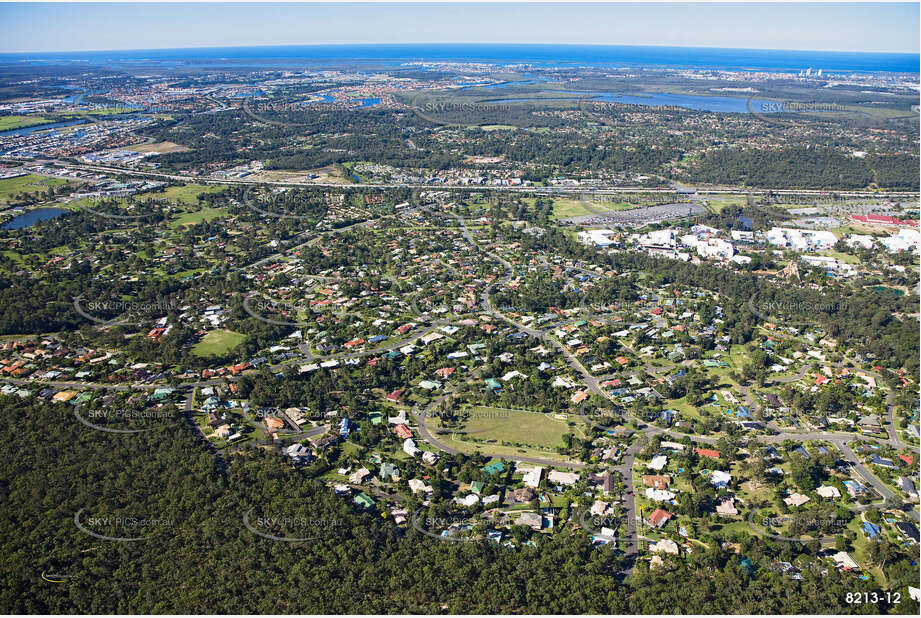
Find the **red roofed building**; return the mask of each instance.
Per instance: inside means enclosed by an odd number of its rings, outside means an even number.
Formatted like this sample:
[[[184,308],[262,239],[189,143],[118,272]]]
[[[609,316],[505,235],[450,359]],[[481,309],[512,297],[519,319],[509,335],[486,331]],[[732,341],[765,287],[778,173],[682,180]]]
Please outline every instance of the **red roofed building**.
[[[435,371],[436,375],[437,375],[443,379],[447,379],[454,373],[455,369],[454,367],[445,367]]]
[[[662,509],[655,509],[647,520],[647,523],[654,528],[660,528],[666,524],[673,516],[671,513]]]
[[[401,425],[396,425],[394,429],[396,434],[402,439],[406,439],[414,437],[413,435],[406,425],[399,424]]]
[[[852,220],[857,222],[869,224],[890,225],[896,226],[901,225],[911,226],[915,227],[918,226],[918,222],[914,220],[904,220],[889,216],[870,214],[866,215],[851,215]]]
[[[229,367],[230,372],[234,375],[237,375],[243,371],[251,367],[250,363],[246,362],[245,362]]]
[[[393,401],[397,401],[401,398],[403,391],[402,389],[398,389],[394,391],[387,395],[387,399]]]
[[[898,457],[901,460],[907,465],[909,465],[909,466],[913,464],[913,457],[907,455],[899,454]]]
[[[705,457],[717,459],[720,457],[720,452],[717,450],[707,449],[695,448],[695,453],[700,456]]]
[[[155,328],[150,330],[148,334],[149,338],[156,340],[165,332],[166,328]]]

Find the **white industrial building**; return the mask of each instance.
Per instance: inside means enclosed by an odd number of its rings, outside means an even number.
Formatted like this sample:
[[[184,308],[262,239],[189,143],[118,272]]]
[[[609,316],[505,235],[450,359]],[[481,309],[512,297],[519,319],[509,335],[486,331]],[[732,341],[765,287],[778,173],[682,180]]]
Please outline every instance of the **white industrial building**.
[[[901,228],[897,235],[880,239],[879,243],[887,248],[891,252],[898,252],[908,250],[913,250],[918,251],[921,246],[921,234],[918,230],[906,228]]]
[[[637,242],[643,246],[648,246],[668,248],[675,248],[677,245],[677,234],[675,230],[669,229],[655,230],[645,234],[641,235],[637,238]]]
[[[606,247],[617,244],[617,241],[610,237],[617,235],[615,231],[608,229],[595,229],[582,231],[577,234],[578,241],[584,244],[593,245],[597,247]]]
[[[872,236],[866,235],[851,234],[845,241],[848,246],[853,247],[858,246],[864,249],[872,249],[875,245],[874,239]]]
[[[767,240],[771,245],[788,248],[799,251],[814,249],[825,249],[832,248],[838,241],[837,235],[829,231],[773,227],[767,234]]]
[[[704,258],[720,258],[729,259],[735,254],[735,248],[731,243],[725,240],[717,238],[702,239],[692,233],[681,237],[680,242],[683,245],[695,248],[698,255]]]

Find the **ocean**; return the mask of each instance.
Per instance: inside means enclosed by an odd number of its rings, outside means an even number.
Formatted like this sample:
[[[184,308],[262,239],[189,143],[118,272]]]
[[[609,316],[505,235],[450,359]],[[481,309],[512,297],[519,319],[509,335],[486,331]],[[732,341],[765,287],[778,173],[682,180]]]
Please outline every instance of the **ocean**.
[[[109,63],[174,66],[207,66],[217,64],[225,66],[276,67],[295,65],[321,65],[332,62],[354,61],[372,64],[399,65],[411,62],[477,62],[507,64],[528,64],[545,67],[657,67],[788,72],[797,72],[809,68],[838,73],[920,73],[921,55],[905,53],[868,53],[644,46],[477,44],[400,44],[348,45],[315,45],[109,51],[0,54],[0,62],[56,64],[63,61],[105,65]]]

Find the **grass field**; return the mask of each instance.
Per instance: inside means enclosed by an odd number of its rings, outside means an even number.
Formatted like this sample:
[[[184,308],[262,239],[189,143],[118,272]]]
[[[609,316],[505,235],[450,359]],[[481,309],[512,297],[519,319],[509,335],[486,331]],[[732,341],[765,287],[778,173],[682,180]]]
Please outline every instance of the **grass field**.
[[[221,329],[207,333],[193,348],[193,354],[200,357],[204,357],[222,355],[228,352],[237,346],[245,340],[246,336],[232,331]]]
[[[139,152],[152,152],[162,154],[187,151],[189,149],[184,146],[179,145],[172,142],[155,142],[157,143],[144,144],[132,147],[132,150]]]
[[[612,202],[581,200],[562,198],[553,198],[553,213],[552,218],[557,220],[571,217],[598,214],[603,214],[617,210],[624,210],[637,207],[637,205],[624,202]]]
[[[571,431],[565,422],[543,414],[522,410],[513,410],[476,406],[469,410],[470,416],[459,431],[469,432],[469,441],[460,433],[451,437],[451,441],[465,446],[470,451],[479,449],[485,452],[493,452],[495,448],[500,452],[515,452],[516,444],[527,450],[538,449],[545,454],[559,446],[563,446],[562,435]],[[431,419],[426,422],[434,431],[441,426],[437,419]],[[447,439],[446,434],[438,439]]]
[[[211,194],[215,194],[224,191],[226,187],[221,186],[191,184],[189,185],[167,187],[164,191],[139,194],[136,196],[139,201],[147,198],[156,199],[166,199],[177,204],[192,205],[197,205],[197,196],[202,193]]]
[[[855,264],[859,263],[859,258],[856,256],[848,254],[833,250],[827,250],[825,251],[818,252],[818,255],[821,255],[835,258],[842,262],[849,264]]]
[[[713,196],[706,196],[705,201],[707,210],[713,213],[719,213],[724,208],[730,206],[745,206],[747,202],[746,196],[742,195],[730,195],[717,197]]]
[[[38,116],[23,116],[11,115],[9,116],[0,116],[0,131],[11,130],[49,123],[53,122],[53,120]]]
[[[9,201],[15,195],[21,193],[32,193],[38,191],[43,191],[53,186],[58,186],[68,183],[63,179],[46,177],[38,175],[32,174],[28,175],[0,180],[0,201],[5,202]]]
[[[186,212],[173,219],[170,223],[170,227],[178,227],[184,225],[190,225],[199,223],[206,220],[209,221],[216,219],[225,217],[229,214],[227,208],[219,208],[205,207],[195,211]]]

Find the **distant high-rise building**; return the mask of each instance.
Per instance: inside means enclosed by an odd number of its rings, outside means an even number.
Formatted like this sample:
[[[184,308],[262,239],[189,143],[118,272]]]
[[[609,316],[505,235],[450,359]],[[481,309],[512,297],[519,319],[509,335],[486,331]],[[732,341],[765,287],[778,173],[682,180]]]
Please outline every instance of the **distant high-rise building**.
[[[811,76],[812,72],[812,68],[810,67],[811,68],[807,68],[806,72],[806,76]]]

